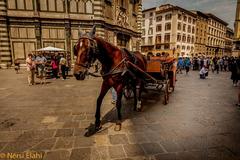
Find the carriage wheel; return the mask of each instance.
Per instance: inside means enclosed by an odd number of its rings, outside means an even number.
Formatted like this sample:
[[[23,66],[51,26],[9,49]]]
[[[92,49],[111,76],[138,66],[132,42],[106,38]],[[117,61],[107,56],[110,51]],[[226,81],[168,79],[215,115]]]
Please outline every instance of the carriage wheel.
[[[170,85],[169,84],[169,80],[166,80],[166,84],[164,85],[166,85],[164,91],[164,105],[167,105],[169,102],[169,91]]]

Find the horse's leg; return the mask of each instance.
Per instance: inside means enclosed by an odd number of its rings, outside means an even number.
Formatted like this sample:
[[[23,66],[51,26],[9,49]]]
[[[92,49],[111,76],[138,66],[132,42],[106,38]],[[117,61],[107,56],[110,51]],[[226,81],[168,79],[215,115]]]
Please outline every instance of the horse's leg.
[[[122,116],[121,111],[122,103],[121,99],[122,101],[123,86],[122,84],[119,84],[115,89],[117,93],[117,100],[116,104],[117,112],[118,119],[116,123],[115,129],[113,130],[117,131],[120,131],[121,129],[121,124]]]
[[[136,84],[133,85],[134,101],[134,111],[138,110],[137,109],[137,99],[136,88]]]
[[[98,130],[101,128],[101,123],[100,119],[101,115],[100,114],[100,110],[102,102],[103,99],[106,94],[110,88],[110,84],[109,86],[106,82],[103,82],[102,85],[100,94],[97,99],[97,104],[95,116],[95,129]]]

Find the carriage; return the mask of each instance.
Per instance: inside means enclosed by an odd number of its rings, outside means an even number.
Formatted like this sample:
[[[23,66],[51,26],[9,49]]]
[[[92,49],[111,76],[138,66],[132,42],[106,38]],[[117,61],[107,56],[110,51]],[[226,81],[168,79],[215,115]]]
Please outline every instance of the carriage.
[[[166,56],[152,56],[147,58],[147,70],[145,71],[141,70],[139,67],[134,64],[130,62],[128,62],[130,68],[136,73],[136,72],[141,73],[138,75],[143,75],[141,78],[145,81],[145,85],[144,87],[149,90],[156,90],[159,92],[164,92],[164,98],[163,102],[165,105],[168,104],[169,100],[169,94],[174,91],[175,84],[176,80],[176,70],[177,68],[175,63],[175,59],[174,57]],[[132,87],[127,85],[125,88],[124,93],[123,93],[125,98],[128,99],[130,98],[132,94],[131,88]]]

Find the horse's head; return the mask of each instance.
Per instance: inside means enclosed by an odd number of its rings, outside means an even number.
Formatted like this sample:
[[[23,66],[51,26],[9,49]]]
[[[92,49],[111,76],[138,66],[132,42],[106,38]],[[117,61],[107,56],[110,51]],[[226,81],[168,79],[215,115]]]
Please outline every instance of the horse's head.
[[[87,73],[89,69],[96,59],[97,49],[97,42],[94,40],[96,28],[95,29],[95,25],[89,34],[82,34],[80,31],[79,38],[79,39],[77,43],[74,47],[74,54],[77,58],[74,67],[74,76],[75,76],[77,80],[84,80]]]

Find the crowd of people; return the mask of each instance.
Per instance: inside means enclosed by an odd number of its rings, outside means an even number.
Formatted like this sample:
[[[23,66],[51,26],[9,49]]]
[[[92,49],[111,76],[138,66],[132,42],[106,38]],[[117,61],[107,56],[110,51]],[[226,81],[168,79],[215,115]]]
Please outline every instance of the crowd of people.
[[[34,55],[31,53],[29,53],[27,59],[26,58],[26,63],[28,75],[28,82],[29,86],[34,85],[35,83],[35,73],[37,73],[37,77],[39,78],[40,82],[40,84],[45,84],[46,82],[46,77],[49,76],[53,79],[57,79],[61,77],[59,76],[61,73],[62,80],[66,80],[66,77],[70,68],[70,62],[64,56],[64,54],[59,54],[57,53],[54,55],[49,56],[41,53]]]
[[[182,73],[182,70],[186,69],[186,75],[189,71],[189,67],[193,69],[191,70],[198,70],[199,72],[199,76],[201,79],[205,79],[208,76],[209,70],[210,72],[219,74],[220,70],[222,72],[226,72],[230,71],[232,73],[231,76],[232,81],[234,86],[237,86],[238,81],[240,78],[240,59],[236,57],[230,57],[224,56],[226,57],[212,57],[214,58],[206,57],[194,57],[191,59],[188,57],[179,57],[178,60],[177,69],[177,73]]]

